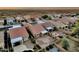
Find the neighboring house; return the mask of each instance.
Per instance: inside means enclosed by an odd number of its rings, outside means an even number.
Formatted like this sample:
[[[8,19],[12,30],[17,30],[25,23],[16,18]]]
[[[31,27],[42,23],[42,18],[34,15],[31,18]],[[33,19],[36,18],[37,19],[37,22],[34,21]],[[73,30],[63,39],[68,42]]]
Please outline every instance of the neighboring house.
[[[21,23],[23,27],[24,26],[26,28],[30,26],[32,26],[32,24],[24,22]]]
[[[49,21],[55,25],[59,25],[59,27],[62,26],[64,28],[68,28],[68,26],[72,26],[74,23],[75,25],[75,23],[77,19],[78,18],[72,17],[61,17],[63,18],[54,19]]]
[[[16,21],[20,23],[24,21],[25,21],[23,17],[20,15],[19,15],[15,17]]]
[[[58,20],[61,21],[63,23],[68,25],[69,23],[74,24],[77,19],[78,18],[72,17],[64,17]]]
[[[11,24],[16,20],[12,17],[6,17],[5,19],[7,20],[7,24]]]
[[[43,35],[48,33],[48,31],[43,28],[40,24],[37,24],[29,26],[29,29],[35,38],[37,38]]]
[[[3,25],[4,23],[4,19],[0,18],[0,25]]]
[[[55,31],[57,32],[53,32],[52,35],[54,37],[61,37],[65,34],[61,31]]]
[[[74,25],[77,20],[77,18],[73,17],[64,17],[60,19],[59,20],[59,21],[66,25],[67,25],[66,28],[70,28]]]
[[[45,20],[44,22],[42,18],[36,18],[35,17],[37,24],[45,23]]]
[[[29,36],[25,28],[23,27],[19,27],[17,28],[9,29],[10,39],[11,39],[11,43],[13,47],[23,44],[23,41],[27,41]]]
[[[24,18],[27,22],[32,24],[35,23],[36,23],[36,16],[34,15],[25,15]]]
[[[46,30],[50,32],[54,30],[54,25],[53,27],[52,23],[48,22],[43,23],[41,24]]]
[[[30,15],[24,15],[23,17],[28,23],[32,23],[31,18],[30,20]]]
[[[62,22],[57,20],[58,21],[51,20],[50,21],[55,27],[59,29],[63,29],[67,27],[68,25],[63,24]]]
[[[38,44],[41,48],[42,49],[43,49],[49,46],[50,45],[52,45],[54,40],[50,37],[48,36],[44,36],[46,37],[41,37],[36,40],[36,44]]]

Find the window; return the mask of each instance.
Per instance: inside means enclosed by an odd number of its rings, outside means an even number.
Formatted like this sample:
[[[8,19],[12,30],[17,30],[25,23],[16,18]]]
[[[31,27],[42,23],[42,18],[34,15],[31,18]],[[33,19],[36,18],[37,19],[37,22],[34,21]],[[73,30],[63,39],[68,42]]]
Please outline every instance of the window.
[[[49,33],[50,32],[54,31],[52,29],[48,29]]]
[[[22,43],[19,41],[13,44],[14,47],[20,45]]]

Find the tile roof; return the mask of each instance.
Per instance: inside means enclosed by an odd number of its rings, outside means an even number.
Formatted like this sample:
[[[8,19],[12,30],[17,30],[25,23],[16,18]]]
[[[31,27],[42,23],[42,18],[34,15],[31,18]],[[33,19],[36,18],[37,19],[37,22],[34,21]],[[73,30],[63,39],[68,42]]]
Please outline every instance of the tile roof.
[[[11,38],[22,37],[29,35],[28,34],[25,28],[24,27],[21,27],[12,29],[9,30],[10,36]]]
[[[42,48],[44,48],[50,45],[51,43],[52,45],[53,39],[51,37],[47,36],[43,37],[41,37],[36,40],[36,43]]]
[[[30,28],[29,28],[32,33],[35,34],[39,34],[40,32],[46,30],[39,24],[35,24],[37,25],[30,26]]]
[[[52,23],[50,22],[47,22],[40,24],[44,27],[52,27]]]
[[[60,27],[62,27],[66,25],[64,24],[60,21],[54,21],[53,20],[49,21],[55,26]]]
[[[64,17],[58,20],[65,24],[69,24],[70,22],[73,23],[77,20],[74,18],[68,17]]]
[[[51,21],[54,25],[57,21],[58,24],[60,22],[64,24],[74,23],[75,22],[77,18],[73,17],[65,17],[61,18],[58,18],[50,20],[50,23]]]

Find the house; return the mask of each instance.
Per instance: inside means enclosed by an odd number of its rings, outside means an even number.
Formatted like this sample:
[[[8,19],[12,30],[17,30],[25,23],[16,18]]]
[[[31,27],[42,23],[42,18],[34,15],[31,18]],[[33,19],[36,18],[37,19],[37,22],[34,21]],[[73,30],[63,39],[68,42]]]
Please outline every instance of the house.
[[[54,37],[61,37],[65,34],[61,31],[55,31],[57,32],[53,32],[52,35]]]
[[[7,24],[10,23],[12,24],[15,20],[13,17],[6,17],[5,19],[7,20]]]
[[[68,25],[69,23],[65,18],[62,18],[58,20],[61,21],[63,23]]]
[[[51,23],[58,29],[63,29],[69,25],[67,25],[63,24],[61,21],[57,20],[50,20]]]
[[[73,17],[64,17],[58,20],[60,21],[67,26],[66,27],[66,28],[70,28],[74,25],[77,20],[77,18]]]
[[[58,20],[65,24],[70,24],[68,23],[74,24],[77,19],[78,18],[72,17],[64,17]]]
[[[27,41],[29,36],[25,28],[23,27],[19,27],[17,28],[9,29],[10,39],[11,39],[11,43],[13,47],[23,44],[24,41]]]
[[[43,37],[41,37],[36,40],[36,44],[38,44],[41,48],[42,49],[46,48],[47,47],[52,44],[53,44],[53,39],[51,37],[47,36]]]
[[[74,23],[79,19],[76,17],[72,17],[68,18],[71,20],[68,21],[72,24],[76,24]]]
[[[41,24],[46,30],[50,32],[54,30],[54,25],[53,27],[52,23],[48,22],[43,23]]]
[[[48,31],[43,28],[40,24],[37,24],[29,26],[29,29],[31,33],[32,33],[35,38],[37,38],[48,33]]]
[[[24,15],[23,17],[25,20],[26,21],[29,23],[33,23],[32,22],[30,19],[30,15]]]
[[[36,18],[36,19],[37,24],[41,24],[46,22],[41,18]]]
[[[22,17],[24,16],[19,15],[18,14],[15,18],[17,22],[21,23],[22,22],[26,20]]]
[[[4,23],[4,19],[2,18],[0,18],[0,25],[3,25]]]
[[[36,23],[36,17],[38,16],[34,15],[25,15],[23,16],[25,20],[29,23]]]

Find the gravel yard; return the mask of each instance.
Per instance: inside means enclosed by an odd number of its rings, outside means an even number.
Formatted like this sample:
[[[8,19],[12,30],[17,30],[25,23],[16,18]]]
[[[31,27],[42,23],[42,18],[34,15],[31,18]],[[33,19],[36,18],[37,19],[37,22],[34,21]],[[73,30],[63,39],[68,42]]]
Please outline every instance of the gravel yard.
[[[77,51],[76,48],[78,44],[78,43],[68,38],[67,39],[68,43],[69,41],[69,46],[68,50],[69,52],[73,52]],[[60,41],[59,45],[62,46]]]

